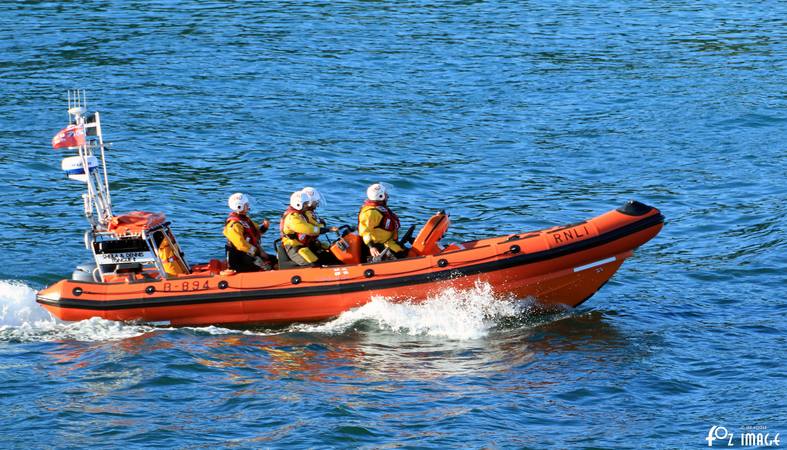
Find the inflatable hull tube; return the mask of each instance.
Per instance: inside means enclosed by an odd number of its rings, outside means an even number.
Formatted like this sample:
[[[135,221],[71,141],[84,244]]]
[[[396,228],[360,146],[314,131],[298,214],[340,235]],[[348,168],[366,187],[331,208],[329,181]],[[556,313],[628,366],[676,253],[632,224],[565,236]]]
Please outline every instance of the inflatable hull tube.
[[[634,250],[657,235],[663,226],[664,218],[657,209],[634,202],[617,210],[613,210],[587,221],[541,230],[454,244],[437,253],[398,260],[373,263],[234,274],[201,272],[167,280],[103,283],[73,280],[63,280],[38,293],[37,301],[61,320],[74,321],[94,317],[122,321],[138,321],[176,325],[238,324],[267,324],[326,320],[371,301],[374,296],[420,301],[446,288],[471,289],[478,281],[489,283],[500,297],[532,298],[544,304],[578,306],[605,284]]]

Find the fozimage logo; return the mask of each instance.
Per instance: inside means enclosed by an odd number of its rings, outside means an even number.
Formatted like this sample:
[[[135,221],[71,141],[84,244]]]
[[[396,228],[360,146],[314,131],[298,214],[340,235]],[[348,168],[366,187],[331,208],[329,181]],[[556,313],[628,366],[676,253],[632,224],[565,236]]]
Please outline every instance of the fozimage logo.
[[[738,435],[738,439],[735,438],[735,434],[723,426],[718,426],[714,425],[709,429],[707,437],[705,439],[708,443],[708,447],[712,447],[716,441],[720,441],[717,445],[730,447],[735,446],[780,447],[780,432],[773,435],[767,431],[767,426],[745,426],[741,427],[741,431]]]

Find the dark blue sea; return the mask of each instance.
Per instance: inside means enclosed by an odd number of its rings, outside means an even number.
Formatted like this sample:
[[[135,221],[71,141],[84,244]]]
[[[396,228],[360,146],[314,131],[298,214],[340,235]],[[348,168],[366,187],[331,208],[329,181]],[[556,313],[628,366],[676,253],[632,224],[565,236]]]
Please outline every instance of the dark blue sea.
[[[787,3],[775,1],[442,1],[255,2],[88,0],[80,2],[4,1],[0,19],[0,448],[702,448],[727,446],[721,426],[739,449],[743,432],[787,434]],[[328,322],[272,328],[165,328],[91,320],[70,324],[53,319],[33,301],[35,291],[69,276],[75,265],[90,259],[83,246],[82,185],[65,179],[50,140],[67,122],[66,90],[86,89],[90,108],[101,111],[115,211],[165,211],[191,262],[221,257],[227,196],[239,190],[254,195],[254,218],[278,218],[292,191],[311,184],[328,197],[321,215],[334,224],[353,222],[367,185],[380,180],[392,184],[391,204],[406,224],[421,223],[437,210],[447,209],[453,221],[446,243],[582,221],[634,199],[659,207],[668,220],[661,234],[638,250],[603,289],[577,309],[545,315],[526,311],[496,296],[493,285],[440,293],[419,306],[381,298]]]

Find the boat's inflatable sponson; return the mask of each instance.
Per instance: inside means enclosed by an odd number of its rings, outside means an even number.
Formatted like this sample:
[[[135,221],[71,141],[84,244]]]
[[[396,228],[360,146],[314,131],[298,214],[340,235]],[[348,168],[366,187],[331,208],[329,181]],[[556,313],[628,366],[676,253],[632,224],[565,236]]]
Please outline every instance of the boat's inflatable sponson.
[[[654,208],[634,200],[630,200],[621,207],[616,209],[619,212],[631,216],[641,216],[651,211]]]

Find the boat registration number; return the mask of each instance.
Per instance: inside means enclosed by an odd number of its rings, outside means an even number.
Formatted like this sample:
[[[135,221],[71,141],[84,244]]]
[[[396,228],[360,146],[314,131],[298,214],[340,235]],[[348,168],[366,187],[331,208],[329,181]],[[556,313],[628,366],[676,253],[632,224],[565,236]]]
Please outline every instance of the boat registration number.
[[[163,292],[177,292],[192,291],[207,290],[211,289],[208,281],[204,281],[194,280],[195,281],[170,282],[164,283],[163,288]]]

